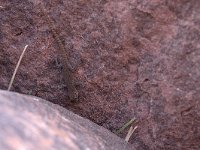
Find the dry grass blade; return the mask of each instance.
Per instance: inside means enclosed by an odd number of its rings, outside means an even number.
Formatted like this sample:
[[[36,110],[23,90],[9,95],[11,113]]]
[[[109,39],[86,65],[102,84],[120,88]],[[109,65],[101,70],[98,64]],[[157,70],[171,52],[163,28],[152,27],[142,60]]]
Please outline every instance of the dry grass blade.
[[[16,74],[22,59],[26,50],[28,46],[29,45],[26,45],[22,53],[23,54],[21,54],[15,69],[10,82],[7,90],[10,91],[11,88]]]
[[[134,118],[129,121],[118,130],[117,129],[116,134],[118,134],[122,132],[123,131],[135,121],[135,118]]]
[[[134,128],[131,126],[125,138],[125,140],[127,143],[134,132],[137,128],[137,126],[134,127]]]

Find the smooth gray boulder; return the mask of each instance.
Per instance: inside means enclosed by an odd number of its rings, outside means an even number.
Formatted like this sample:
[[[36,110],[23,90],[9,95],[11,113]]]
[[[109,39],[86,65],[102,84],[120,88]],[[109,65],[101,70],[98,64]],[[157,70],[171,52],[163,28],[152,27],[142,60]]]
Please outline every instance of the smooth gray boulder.
[[[106,150],[126,150],[132,149],[129,144],[115,135],[109,131],[95,124],[90,121],[79,116],[57,105],[51,103],[42,99],[35,97],[28,96],[16,93],[4,91],[0,90],[0,146],[1,150],[19,149],[34,150],[38,149],[43,150],[49,150],[53,149],[64,150]]]

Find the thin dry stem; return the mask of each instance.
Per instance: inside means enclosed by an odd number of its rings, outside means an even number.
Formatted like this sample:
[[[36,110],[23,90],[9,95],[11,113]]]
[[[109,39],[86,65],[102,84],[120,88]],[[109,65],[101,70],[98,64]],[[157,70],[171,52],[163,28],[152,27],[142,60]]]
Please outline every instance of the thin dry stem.
[[[135,118],[133,118],[130,120],[118,130],[117,129],[116,134],[118,134],[122,132],[123,131],[135,121]]]
[[[137,127],[136,125],[133,129],[132,125],[129,129],[128,133],[125,138],[125,140],[127,143],[134,132],[137,128]]]
[[[29,45],[26,45],[22,53],[23,54],[21,54],[15,69],[10,82],[7,90],[10,91],[11,88],[15,77],[20,64],[26,50],[28,46]]]

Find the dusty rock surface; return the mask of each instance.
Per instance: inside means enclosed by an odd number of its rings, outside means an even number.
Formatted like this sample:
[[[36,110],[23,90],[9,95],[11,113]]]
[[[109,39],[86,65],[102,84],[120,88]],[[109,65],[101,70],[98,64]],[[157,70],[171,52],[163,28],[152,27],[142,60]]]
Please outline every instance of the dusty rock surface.
[[[63,83],[61,70],[62,66],[59,62],[58,46],[50,31],[39,6],[41,4],[39,0],[26,0],[22,1],[16,0],[0,0],[0,7],[0,88],[6,90],[16,63],[23,48],[26,44],[30,45],[24,57],[12,89],[14,91],[41,97],[75,112],[112,131],[114,131],[130,119],[134,117],[138,119],[138,128],[129,141],[139,149],[200,149],[200,93],[200,67],[200,1],[196,0],[154,0],[150,1],[144,0],[115,0],[111,1],[105,0],[80,0],[76,1],[70,0],[65,0],[45,1],[42,3],[55,23],[56,30],[65,44],[66,49],[70,54],[70,58],[69,62],[76,82],[76,87],[79,92],[79,102],[73,103],[68,102],[68,97],[67,90]],[[125,133],[119,136],[124,137]]]
[[[33,150],[37,149],[60,150],[85,150],[89,149],[98,150],[132,150],[129,144],[109,131],[104,128],[97,125],[88,120],[81,117],[57,105],[50,103],[47,101],[36,97],[26,96],[21,94],[4,91],[0,90],[0,102],[1,106],[0,113],[0,146],[2,150],[26,149]]]

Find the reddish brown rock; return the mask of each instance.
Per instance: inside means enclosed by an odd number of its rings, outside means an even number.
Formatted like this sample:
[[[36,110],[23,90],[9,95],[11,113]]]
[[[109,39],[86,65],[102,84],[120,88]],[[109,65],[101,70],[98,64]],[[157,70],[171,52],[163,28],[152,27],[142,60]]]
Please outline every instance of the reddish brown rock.
[[[76,79],[77,83],[76,87],[79,92],[79,102],[72,104],[68,102],[66,89],[62,83],[61,64],[57,63],[59,59],[56,42],[52,36],[47,24],[43,19],[43,15],[39,8],[40,0],[24,0],[23,2],[16,0],[0,2],[0,45],[1,43],[0,52],[0,88],[6,89],[10,80],[12,72],[23,48],[27,44],[29,44],[29,48],[26,53],[15,80],[13,90],[19,92],[33,95],[41,97],[75,112],[80,115],[88,118],[96,123],[114,131],[130,119],[136,117],[139,121],[138,128],[132,137],[130,142],[139,149],[200,149],[200,131],[199,127],[200,121],[199,90],[200,84],[199,79],[200,75],[199,62],[200,42],[200,1],[196,0],[175,0],[171,1],[163,0],[115,0],[111,1],[101,0],[81,0],[77,1],[67,0],[63,0],[47,1],[43,3],[49,14],[54,20],[57,31],[64,41],[66,49],[70,51],[70,60],[71,68],[75,70],[73,74]]]

